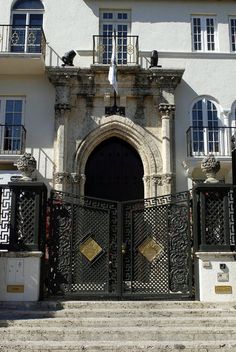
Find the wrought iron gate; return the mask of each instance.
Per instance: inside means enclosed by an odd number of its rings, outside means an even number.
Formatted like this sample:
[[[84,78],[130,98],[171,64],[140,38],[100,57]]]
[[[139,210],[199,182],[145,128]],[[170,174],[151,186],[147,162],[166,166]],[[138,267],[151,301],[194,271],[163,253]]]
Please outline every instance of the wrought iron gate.
[[[49,295],[63,295],[69,297],[114,297],[137,298],[163,298],[192,297],[192,273],[190,214],[190,197],[188,192],[154,198],[122,203],[100,199],[82,198],[53,190],[51,198],[50,235],[47,241],[48,245],[48,271],[47,283]]]

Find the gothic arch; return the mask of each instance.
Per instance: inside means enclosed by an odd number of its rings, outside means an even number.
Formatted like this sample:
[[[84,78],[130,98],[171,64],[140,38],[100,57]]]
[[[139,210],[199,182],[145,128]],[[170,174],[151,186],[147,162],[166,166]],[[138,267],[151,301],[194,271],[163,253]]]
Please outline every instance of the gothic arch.
[[[74,171],[80,175],[85,175],[85,167],[89,156],[96,146],[105,140],[111,137],[117,137],[124,140],[134,147],[140,156],[143,164],[144,172],[144,178],[147,177],[159,175],[162,173],[162,158],[158,147],[154,139],[145,129],[126,118],[115,115],[101,119],[100,126],[88,134],[78,147],[76,152],[74,166]],[[153,193],[145,187],[145,196],[148,197],[153,195]],[[80,194],[83,194],[83,185],[82,188],[80,186]]]

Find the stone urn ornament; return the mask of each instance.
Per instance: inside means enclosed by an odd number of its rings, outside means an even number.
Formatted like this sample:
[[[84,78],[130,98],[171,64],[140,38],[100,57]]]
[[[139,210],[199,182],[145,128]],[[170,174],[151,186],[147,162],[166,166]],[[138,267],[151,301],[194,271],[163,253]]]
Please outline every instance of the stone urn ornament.
[[[19,158],[16,163],[17,168],[22,174],[22,178],[19,180],[24,181],[32,181],[33,179],[32,175],[33,173],[36,169],[36,161],[34,157],[29,153],[24,153],[24,155]]]
[[[216,160],[213,154],[210,154],[202,160],[201,166],[201,170],[206,174],[207,178],[204,182],[205,183],[218,183],[219,181],[218,179],[217,181],[216,175],[220,169],[220,162]]]

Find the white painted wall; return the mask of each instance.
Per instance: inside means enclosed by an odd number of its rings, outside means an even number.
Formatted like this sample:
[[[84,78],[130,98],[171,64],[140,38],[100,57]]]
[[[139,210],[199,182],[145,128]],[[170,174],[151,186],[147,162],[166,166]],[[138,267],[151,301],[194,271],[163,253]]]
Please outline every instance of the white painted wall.
[[[52,178],[53,166],[53,158],[54,122],[54,109],[55,95],[53,86],[49,82],[46,76],[20,76],[16,77],[8,76],[0,76],[0,96],[13,97],[25,97],[26,99],[24,124],[26,129],[26,151],[32,154],[36,158],[37,164],[37,174],[38,180],[44,180],[48,185]]]
[[[99,34],[99,9],[131,9],[131,35],[139,35],[139,45],[144,57],[149,57],[152,50],[157,49],[160,53],[160,64],[165,68],[184,68],[185,72],[181,83],[176,92],[176,149],[177,191],[186,190],[188,181],[181,163],[186,157],[185,132],[190,124],[190,107],[194,99],[200,95],[210,95],[219,103],[220,110],[230,109],[235,100],[236,82],[234,78],[236,73],[236,55],[230,53],[229,28],[228,29],[229,16],[236,15],[235,1],[161,1],[141,0],[135,1],[73,0],[44,0],[45,11],[44,20],[44,29],[47,40],[56,52],[61,56],[70,49],[78,50],[79,54],[75,60],[75,64],[81,67],[89,67],[92,62],[93,34]],[[54,90],[45,77],[27,77],[15,80],[10,77],[1,77],[0,94],[13,95],[27,95],[26,127],[28,132],[27,143],[39,163],[39,171],[41,175],[49,180],[52,174],[53,160],[52,144],[53,140],[53,120]],[[190,18],[194,15],[216,15],[217,19],[219,48],[219,53],[201,54],[191,52],[191,25]],[[0,0],[0,23],[10,24],[10,8],[13,0]],[[148,67],[149,63],[144,58],[141,65]],[[37,131],[42,131],[41,135]]]

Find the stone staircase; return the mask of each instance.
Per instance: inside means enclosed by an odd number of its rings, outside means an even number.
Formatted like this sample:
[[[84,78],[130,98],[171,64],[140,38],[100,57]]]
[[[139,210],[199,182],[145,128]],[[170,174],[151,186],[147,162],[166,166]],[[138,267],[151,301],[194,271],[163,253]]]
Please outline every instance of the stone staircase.
[[[113,352],[170,351],[203,352],[236,352],[236,303],[217,303],[149,301],[52,301],[54,302],[45,301],[36,303],[0,303],[0,352],[22,351],[41,352],[61,352],[65,351],[102,352],[115,351]]]

